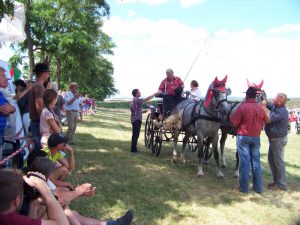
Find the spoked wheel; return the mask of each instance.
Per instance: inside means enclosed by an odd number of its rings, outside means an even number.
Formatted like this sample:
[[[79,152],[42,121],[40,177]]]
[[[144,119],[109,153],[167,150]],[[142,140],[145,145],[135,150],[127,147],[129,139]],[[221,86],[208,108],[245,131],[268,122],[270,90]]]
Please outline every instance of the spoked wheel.
[[[197,146],[197,141],[196,136],[191,136],[188,141],[188,147],[191,152],[195,152],[197,150],[198,144]]]
[[[159,156],[161,150],[162,144],[162,128],[161,128],[157,130],[154,130],[153,139],[152,150],[152,154],[156,155],[154,156]]]
[[[148,114],[145,125],[144,136],[144,144],[146,148],[150,149],[152,145],[153,139],[153,117],[152,119],[151,114],[152,113]]]
[[[203,147],[204,161],[208,161],[211,157],[212,155],[212,151],[213,153],[211,146],[210,148],[211,142],[212,141],[208,138],[204,138],[203,143]]]

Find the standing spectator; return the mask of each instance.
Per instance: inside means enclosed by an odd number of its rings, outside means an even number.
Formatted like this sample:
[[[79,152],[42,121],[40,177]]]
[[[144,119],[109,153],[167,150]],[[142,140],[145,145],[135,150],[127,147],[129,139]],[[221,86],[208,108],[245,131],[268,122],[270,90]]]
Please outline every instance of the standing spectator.
[[[53,110],[55,106],[57,100],[57,96],[58,96],[57,92],[52,89],[47,89],[44,94],[43,99],[44,104],[44,108],[41,114],[40,121],[40,128],[41,142],[42,148],[46,147],[48,139],[51,134],[56,133],[58,134],[62,132],[62,127],[59,119]]]
[[[71,82],[69,88],[70,89],[65,95],[65,108],[67,112],[66,113],[68,124],[67,137],[68,135],[69,140],[69,144],[73,145],[74,143],[74,136],[76,129],[78,115],[77,115],[79,111],[79,95],[77,91],[77,83],[75,82]]]
[[[253,87],[249,87],[246,93],[246,100],[239,107],[230,117],[232,123],[237,129],[237,135],[236,139],[237,149],[239,156],[240,161],[239,168],[239,191],[245,193],[249,192],[250,166],[252,166],[253,184],[253,190],[258,193],[260,193],[263,191],[262,178],[261,166],[260,161],[260,134],[264,124],[267,118],[266,114],[264,110],[255,100],[257,92],[257,89]]]
[[[59,225],[69,225],[68,221],[64,212],[62,208],[51,192],[45,181],[43,174],[30,172],[27,176],[22,177],[21,173],[14,170],[2,169],[0,171],[0,224],[3,225],[40,225],[44,224]],[[23,200],[24,187],[23,189],[24,181],[30,186],[36,189],[40,193],[47,210],[48,219],[35,219],[17,214],[22,204]]]
[[[265,131],[268,137],[269,143],[268,161],[271,169],[273,180],[272,182],[268,184],[268,188],[273,189],[277,188],[281,190],[286,190],[286,178],[284,158],[284,149],[287,143],[288,126],[289,116],[288,112],[285,106],[287,95],[283,93],[278,93],[273,103],[266,104],[265,99],[263,102],[271,112],[268,116],[268,122],[265,127]]]
[[[151,95],[143,99],[144,98],[140,98],[141,96],[139,89],[133,89],[132,93],[133,97],[132,101],[130,103],[131,116],[132,130],[131,153],[138,153],[137,144],[140,132],[140,129],[142,121],[142,104],[143,102],[151,100],[157,93]]]
[[[29,94],[30,87],[28,86],[27,85],[24,80],[19,79],[13,82],[16,87],[16,94],[15,99],[16,97],[17,102],[20,112],[22,119],[23,126],[25,133],[25,135],[28,135],[29,125],[30,125],[29,108],[28,98]]]
[[[289,116],[290,128],[290,133],[292,134],[296,134],[297,132],[296,126],[297,118],[294,112],[295,111],[291,111]]]
[[[58,96],[57,101],[54,108],[53,109],[54,113],[56,114],[59,119],[60,123],[62,120],[62,113],[61,113],[62,111],[65,112],[65,108],[64,107],[65,101],[63,97],[58,91],[58,86],[56,82],[52,82],[51,86],[51,90],[52,89],[58,93]]]
[[[7,119],[7,116],[14,113],[15,112],[15,108],[11,105],[9,103],[5,98],[2,93],[1,91],[0,94],[0,160],[2,157],[2,153],[3,137]],[[0,68],[0,88],[5,88],[8,86],[8,82],[6,77],[5,76],[5,69],[1,67]]]
[[[29,93],[29,112],[31,121],[30,122],[30,128],[34,139],[35,147],[35,151],[39,151],[41,148],[40,139],[41,141],[40,126],[40,116],[43,109],[44,108],[43,97],[45,91],[45,87],[42,85],[48,80],[49,74],[49,68],[47,64],[43,63],[39,63],[35,65],[34,71],[36,75],[36,80],[31,89]]]

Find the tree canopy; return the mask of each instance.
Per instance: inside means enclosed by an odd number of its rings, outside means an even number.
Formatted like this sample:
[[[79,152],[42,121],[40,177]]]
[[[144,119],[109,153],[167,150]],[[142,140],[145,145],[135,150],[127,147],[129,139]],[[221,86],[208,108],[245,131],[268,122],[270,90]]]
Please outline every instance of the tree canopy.
[[[25,26],[26,40],[21,45],[21,51],[28,51],[30,71],[32,71],[35,62],[43,61],[49,64],[51,69],[51,78],[57,80],[59,86],[66,88],[70,82],[75,81],[79,84],[79,91],[88,93],[91,96],[101,100],[102,99],[117,92],[114,86],[113,73],[113,65],[105,57],[105,55],[113,54],[112,50],[115,46],[110,37],[101,30],[104,17],[109,17],[110,9],[108,4],[103,0],[49,0],[45,1],[41,0],[25,0],[26,16],[26,22]]]

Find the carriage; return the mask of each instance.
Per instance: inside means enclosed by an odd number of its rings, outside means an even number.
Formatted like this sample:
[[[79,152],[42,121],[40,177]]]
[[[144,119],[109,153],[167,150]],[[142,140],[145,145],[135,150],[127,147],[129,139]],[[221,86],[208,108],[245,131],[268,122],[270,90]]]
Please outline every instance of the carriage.
[[[144,143],[145,147],[151,151],[153,155],[158,156],[161,151],[163,142],[172,142],[175,134],[176,129],[174,126],[172,130],[165,130],[163,126],[164,119],[163,112],[163,103],[161,100],[156,102],[156,105],[148,104],[150,112],[147,117],[145,124],[144,135]],[[195,152],[197,149],[197,136],[191,136],[188,141],[188,148],[191,152]],[[205,160],[207,160],[211,157],[212,153],[212,149],[209,147],[205,147],[204,152],[205,156]],[[178,142],[183,142],[183,138],[185,134],[182,130],[178,139]],[[204,141],[204,146],[208,146],[206,144],[206,138]]]

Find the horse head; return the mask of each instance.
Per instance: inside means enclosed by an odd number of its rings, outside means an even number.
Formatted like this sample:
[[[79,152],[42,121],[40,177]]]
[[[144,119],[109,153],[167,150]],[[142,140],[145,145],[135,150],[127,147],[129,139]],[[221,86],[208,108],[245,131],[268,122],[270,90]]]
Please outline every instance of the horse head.
[[[215,79],[211,84],[208,89],[205,100],[205,107],[207,108],[210,106],[216,109],[216,110],[220,110],[226,113],[227,109],[227,88],[226,90],[227,74],[224,79],[220,80],[219,80],[216,76]]]
[[[264,100],[268,98],[267,97],[266,94],[264,90],[262,90],[262,87],[264,83],[264,80],[262,80],[260,84],[250,83],[248,79],[247,78],[247,83],[248,87],[253,87],[257,88],[257,93],[256,100],[259,104],[260,103]]]

